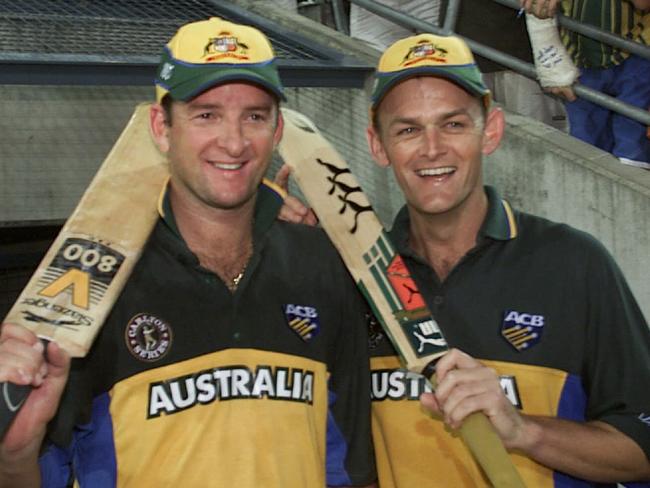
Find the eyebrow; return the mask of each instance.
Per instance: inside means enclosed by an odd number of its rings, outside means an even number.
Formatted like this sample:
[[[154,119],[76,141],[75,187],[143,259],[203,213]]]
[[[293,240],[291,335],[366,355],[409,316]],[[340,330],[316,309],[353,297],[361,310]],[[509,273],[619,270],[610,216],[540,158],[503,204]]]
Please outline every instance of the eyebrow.
[[[437,118],[439,120],[447,120],[454,117],[462,115],[462,116],[466,116],[473,120],[474,118],[471,114],[469,110],[465,108],[459,108],[461,109],[454,110],[440,114]],[[388,126],[392,126],[401,124],[410,125],[419,125],[420,123],[417,117],[400,117],[393,120]]]
[[[224,104],[206,103],[193,103],[191,102],[186,105],[189,110],[204,110],[219,109],[224,108]],[[270,112],[273,108],[273,103],[258,105],[247,106],[243,107],[244,110],[249,111],[266,111]]]
[[[472,119],[473,119],[473,117],[469,110],[466,108],[461,108],[463,109],[459,109],[443,114],[442,119],[448,119],[456,116],[463,115],[464,115]]]
[[[271,104],[265,105],[267,104],[263,105],[258,105],[249,107],[245,107],[246,110],[253,111],[267,111],[269,112],[273,110],[273,105]]]

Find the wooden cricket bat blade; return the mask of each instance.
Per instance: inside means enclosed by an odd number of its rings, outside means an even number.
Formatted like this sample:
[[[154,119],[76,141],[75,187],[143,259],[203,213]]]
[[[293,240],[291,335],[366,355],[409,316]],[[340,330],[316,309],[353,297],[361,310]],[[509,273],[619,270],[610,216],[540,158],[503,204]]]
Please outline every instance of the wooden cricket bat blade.
[[[334,244],[402,360],[405,367],[418,373],[428,370],[449,348],[435,319],[427,307],[408,269],[394,247],[347,163],[319,131],[315,124],[301,113],[283,108],[284,134],[279,147],[280,155],[291,168],[294,179],[318,216],[320,223]],[[476,413],[461,426],[461,436],[494,486],[507,488],[524,487],[523,483],[500,439],[485,416]]]
[[[73,357],[81,357],[86,354],[121,291],[141,253],[157,219],[157,200],[168,175],[166,159],[157,149],[149,132],[149,104],[141,104],[136,109],[126,127],[102,164],[76,207],[57,236],[5,319],[5,323],[17,324],[31,330],[43,341],[55,341]],[[0,382],[0,436],[4,434],[31,388]]]

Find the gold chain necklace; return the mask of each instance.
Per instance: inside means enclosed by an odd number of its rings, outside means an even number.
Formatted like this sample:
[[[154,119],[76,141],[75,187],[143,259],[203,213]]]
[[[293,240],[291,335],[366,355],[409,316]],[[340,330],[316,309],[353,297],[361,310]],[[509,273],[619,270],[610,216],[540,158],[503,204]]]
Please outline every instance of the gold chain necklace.
[[[246,264],[243,269],[234,277],[231,280],[231,282],[229,288],[232,292],[236,291],[237,288],[240,282],[243,277],[246,267]]]
[[[239,273],[232,278],[231,278],[229,283],[226,283],[227,287],[230,291],[234,293],[237,289],[243,277],[247,267],[249,261],[252,254],[252,249],[249,249],[246,254],[245,262]]]

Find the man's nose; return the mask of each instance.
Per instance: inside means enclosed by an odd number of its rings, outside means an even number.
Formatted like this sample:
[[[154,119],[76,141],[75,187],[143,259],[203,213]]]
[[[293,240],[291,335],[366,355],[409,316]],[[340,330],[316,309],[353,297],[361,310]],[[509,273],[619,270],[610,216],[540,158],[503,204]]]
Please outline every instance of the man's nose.
[[[229,155],[234,157],[239,156],[244,152],[249,143],[249,142],[241,123],[238,121],[225,121],[223,122],[219,136],[219,144],[227,153]]]
[[[431,159],[433,159],[441,153],[444,152],[444,139],[437,127],[427,126],[424,129],[422,146],[422,150],[425,156]]]

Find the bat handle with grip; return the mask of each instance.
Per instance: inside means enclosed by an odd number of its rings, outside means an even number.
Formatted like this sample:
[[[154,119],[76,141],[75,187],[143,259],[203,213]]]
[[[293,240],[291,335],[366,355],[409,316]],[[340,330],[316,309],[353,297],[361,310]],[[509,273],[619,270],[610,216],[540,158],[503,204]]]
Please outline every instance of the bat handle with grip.
[[[459,430],[461,437],[479,463],[494,487],[501,488],[525,488],[525,485],[492,425],[485,415],[481,413],[474,413],[465,418]]]
[[[32,389],[31,385],[18,385],[8,382],[2,382],[0,385],[0,439],[4,438],[6,432]]]
[[[492,484],[496,488],[527,488],[520,476],[496,431],[484,413],[477,412],[466,417],[459,429],[460,436],[477,461]],[[436,384],[435,373],[435,364],[438,360],[434,360],[425,367],[422,372],[431,382],[434,388]]]
[[[0,439],[3,439],[13,420],[16,416],[32,389],[31,385],[18,385],[8,382],[0,382]],[[44,354],[46,354],[48,340],[41,337],[41,341],[45,347]]]

